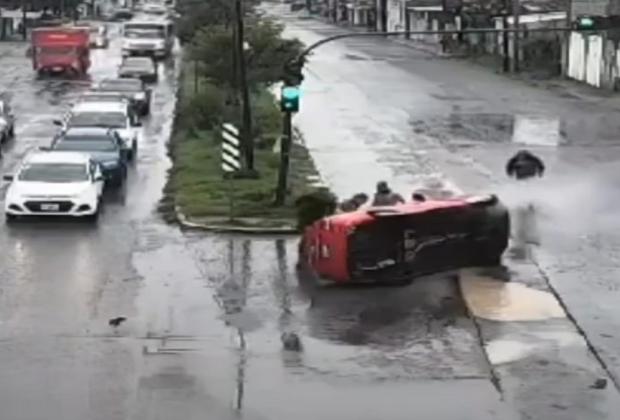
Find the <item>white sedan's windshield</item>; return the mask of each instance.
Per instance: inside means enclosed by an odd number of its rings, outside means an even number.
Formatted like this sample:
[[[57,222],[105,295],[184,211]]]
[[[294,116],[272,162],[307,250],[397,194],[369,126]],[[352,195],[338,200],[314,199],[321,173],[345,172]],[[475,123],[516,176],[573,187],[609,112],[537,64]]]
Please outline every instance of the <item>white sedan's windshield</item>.
[[[162,39],[165,35],[165,31],[161,28],[126,28],[125,31],[124,36],[128,38],[147,39]]]
[[[89,181],[89,179],[86,165],[82,164],[56,163],[35,163],[24,167],[19,173],[18,177],[19,181],[34,182],[64,183]]]
[[[143,60],[138,59],[134,60],[132,59],[128,59],[122,63],[122,67],[125,69],[131,69],[149,71],[153,69],[153,65],[151,61],[149,59]]]
[[[71,116],[68,125],[71,127],[95,127],[118,128],[126,128],[127,124],[127,116],[122,113],[111,113],[86,112],[84,113],[78,113]]]
[[[118,81],[104,82],[97,88],[102,91],[113,92],[142,92],[142,87],[141,82],[127,79],[124,81]]]

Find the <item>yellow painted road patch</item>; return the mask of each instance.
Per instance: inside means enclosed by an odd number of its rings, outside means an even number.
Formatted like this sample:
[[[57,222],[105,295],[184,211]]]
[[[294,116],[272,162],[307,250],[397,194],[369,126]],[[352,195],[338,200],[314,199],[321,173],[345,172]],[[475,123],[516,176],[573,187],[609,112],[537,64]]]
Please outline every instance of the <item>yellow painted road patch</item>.
[[[474,316],[485,319],[497,321],[535,321],[556,318],[565,318],[566,314],[555,297],[550,293],[531,288],[521,283],[505,282],[501,280],[464,272],[460,276],[460,284],[464,299],[470,311]]]

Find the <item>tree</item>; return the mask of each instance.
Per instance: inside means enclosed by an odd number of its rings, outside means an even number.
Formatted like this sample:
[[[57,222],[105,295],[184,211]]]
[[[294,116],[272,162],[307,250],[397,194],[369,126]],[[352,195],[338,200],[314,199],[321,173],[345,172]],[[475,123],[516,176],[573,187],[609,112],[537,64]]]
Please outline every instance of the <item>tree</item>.
[[[298,56],[302,51],[304,47],[303,43],[297,39],[285,39],[282,35],[284,26],[269,19],[262,19],[248,25],[248,34],[247,41],[250,47],[246,55],[248,66],[248,79],[251,86],[256,86],[260,84],[270,85],[282,79],[282,73],[284,64]]]
[[[195,36],[192,41],[189,51],[191,59],[200,62],[200,72],[211,82],[222,88],[229,89],[235,84],[235,75],[233,70],[234,64],[234,44],[232,36],[233,32],[231,28],[227,28],[221,25],[217,25],[201,29]]]
[[[273,84],[281,79],[283,67],[286,62],[296,57],[303,50],[303,45],[300,41],[282,38],[283,26],[275,23],[270,19],[257,19],[247,21],[246,32],[246,40],[250,49],[245,52],[248,72],[248,83],[251,89],[255,90],[261,85]],[[190,50],[191,58],[200,62],[203,75],[213,83],[222,87],[229,88],[234,85],[233,56],[234,47],[231,29],[220,25],[204,28],[197,33]]]
[[[191,41],[197,32],[201,29],[208,26],[221,25],[227,27],[231,25],[233,17],[232,3],[219,0],[202,0],[198,1],[190,0],[182,0],[177,5],[177,11],[180,15],[176,25],[178,29],[178,37],[183,44]]]
[[[177,20],[178,34],[181,43],[185,43],[190,42],[197,32],[203,28],[222,25],[229,28],[232,25],[234,16],[234,2],[230,0],[181,0],[177,3],[176,10],[182,16]],[[245,15],[253,15],[255,11],[255,7],[259,2],[255,0],[244,0]]]

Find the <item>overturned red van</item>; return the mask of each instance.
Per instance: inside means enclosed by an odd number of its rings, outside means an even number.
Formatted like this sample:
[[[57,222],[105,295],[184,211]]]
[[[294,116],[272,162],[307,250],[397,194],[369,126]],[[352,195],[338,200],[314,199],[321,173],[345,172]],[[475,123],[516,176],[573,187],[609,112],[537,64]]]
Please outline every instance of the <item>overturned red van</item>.
[[[431,200],[386,207],[376,207],[325,217],[305,229],[299,248],[299,268],[313,274],[316,279],[333,283],[408,283],[416,277],[443,271],[472,266],[494,266],[500,264],[502,255],[508,246],[510,231],[510,220],[507,208],[501,204],[495,195]]]

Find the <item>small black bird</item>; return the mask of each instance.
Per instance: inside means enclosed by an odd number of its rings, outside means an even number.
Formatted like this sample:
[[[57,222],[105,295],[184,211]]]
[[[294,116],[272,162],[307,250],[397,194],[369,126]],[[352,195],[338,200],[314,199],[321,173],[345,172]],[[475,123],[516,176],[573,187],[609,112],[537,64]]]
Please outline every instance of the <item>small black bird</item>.
[[[126,317],[117,317],[109,320],[109,325],[116,328],[117,327],[127,319]]]

